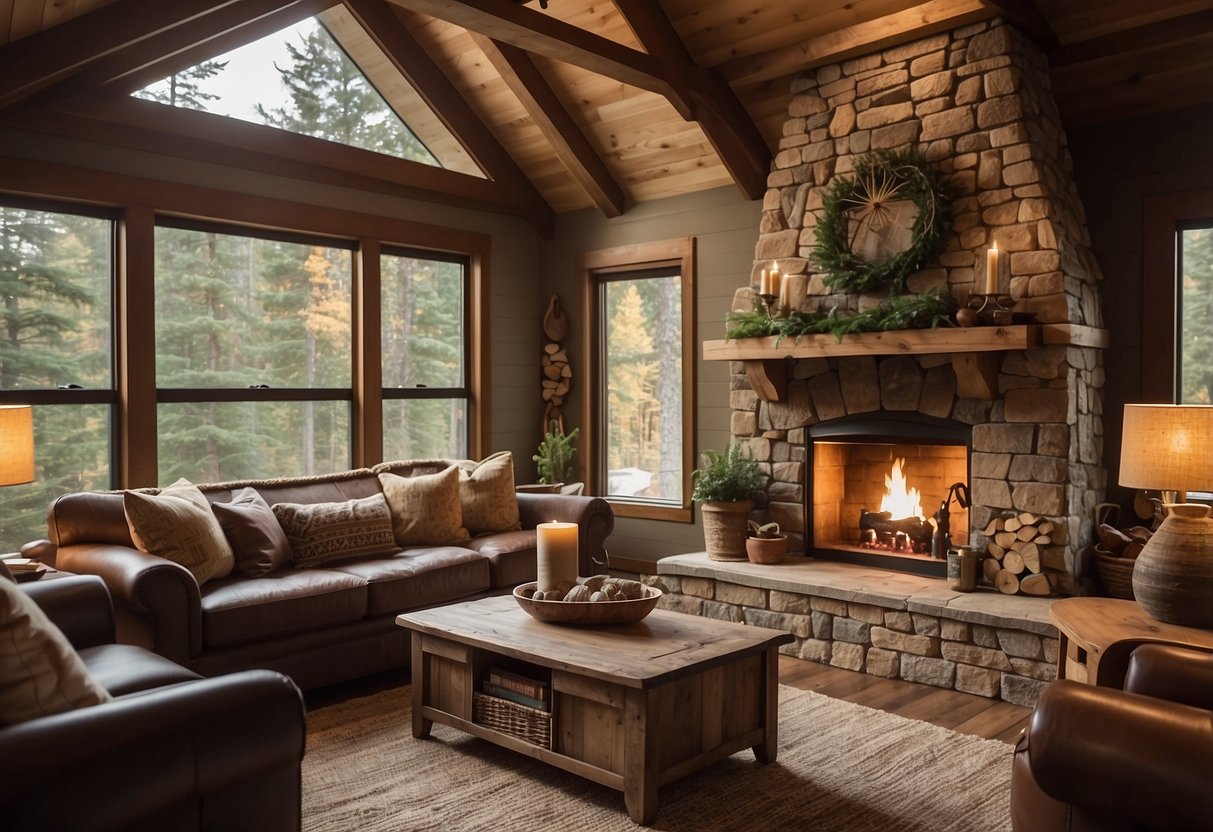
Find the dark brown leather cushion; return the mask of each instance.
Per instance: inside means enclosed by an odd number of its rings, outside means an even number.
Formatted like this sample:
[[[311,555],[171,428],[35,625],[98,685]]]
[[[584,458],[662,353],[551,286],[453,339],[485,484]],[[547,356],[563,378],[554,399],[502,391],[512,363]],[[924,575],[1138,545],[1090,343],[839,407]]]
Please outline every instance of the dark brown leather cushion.
[[[333,565],[328,569],[346,573],[365,581],[369,588],[369,614],[374,616],[439,604],[490,589],[490,570],[487,560],[475,552],[455,546],[409,548],[390,558],[352,562]]]
[[[233,492],[231,502],[213,503],[211,507],[236,557],[235,573],[250,577],[260,577],[291,562],[291,549],[285,533],[266,500],[254,488],[243,488]]]
[[[462,544],[486,557],[490,563],[492,584],[494,588],[511,587],[537,579],[537,568],[536,533],[534,529],[484,535]]]
[[[226,647],[274,638],[360,620],[367,615],[367,583],[358,577],[330,570],[311,569],[274,572],[259,578],[229,578],[210,582],[202,588],[203,641],[207,648]]]
[[[78,653],[94,679],[114,697],[181,682],[199,680],[201,676],[159,655],[137,646],[122,644],[107,644],[79,649]]]

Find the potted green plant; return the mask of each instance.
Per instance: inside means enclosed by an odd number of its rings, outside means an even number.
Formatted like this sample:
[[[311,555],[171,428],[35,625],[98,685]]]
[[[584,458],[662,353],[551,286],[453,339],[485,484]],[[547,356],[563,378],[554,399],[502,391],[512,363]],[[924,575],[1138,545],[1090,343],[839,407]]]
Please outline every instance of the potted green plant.
[[[788,537],[781,532],[778,522],[771,522],[761,525],[751,519],[748,523],[749,535],[746,541],[746,552],[750,561],[757,564],[776,564],[784,561],[788,551]]]
[[[704,529],[705,546],[710,559],[724,561],[746,560],[746,524],[753,505],[750,494],[762,486],[763,476],[758,462],[744,453],[740,444],[732,442],[723,453],[710,450],[703,452],[705,466],[693,472],[692,500],[700,503]]]
[[[574,475],[573,457],[576,452],[573,442],[578,436],[579,428],[574,428],[570,433],[565,434],[556,420],[550,420],[546,435],[532,458],[537,467],[538,486],[521,485],[515,490],[569,493],[581,493],[582,483],[569,483]]]

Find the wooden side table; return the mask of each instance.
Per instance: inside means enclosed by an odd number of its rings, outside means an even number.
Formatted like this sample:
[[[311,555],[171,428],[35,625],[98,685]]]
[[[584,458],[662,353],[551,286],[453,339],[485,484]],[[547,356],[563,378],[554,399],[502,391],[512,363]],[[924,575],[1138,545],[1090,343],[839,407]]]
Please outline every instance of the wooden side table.
[[[1106,598],[1083,597],[1065,599],[1055,602],[1050,608],[1050,620],[1059,629],[1058,678],[1109,687],[1122,688],[1131,652],[1140,644],[1159,643],[1178,645],[1213,652],[1213,631],[1163,623],[1150,618],[1135,601]]]

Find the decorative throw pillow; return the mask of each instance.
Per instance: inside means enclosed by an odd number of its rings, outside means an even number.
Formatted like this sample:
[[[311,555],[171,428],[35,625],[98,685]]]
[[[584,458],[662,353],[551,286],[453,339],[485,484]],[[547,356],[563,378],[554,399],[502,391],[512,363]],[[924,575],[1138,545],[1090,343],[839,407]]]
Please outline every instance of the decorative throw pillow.
[[[198,488],[185,479],[180,479],[155,495],[128,491],[123,494],[125,514],[133,541],[140,551],[171,560],[187,568],[194,576],[199,585],[212,578],[230,575],[234,565],[233,552],[206,498]]]
[[[388,473],[379,473],[378,477],[390,510],[396,544],[401,546],[448,543],[468,538],[468,532],[462,525],[462,515],[460,497],[460,472],[454,464],[439,473],[404,477]]]
[[[13,582],[0,579],[0,724],[7,725],[101,703],[111,699],[111,695],[93,680],[83,662],[63,634],[37,605]]]
[[[236,560],[234,571],[249,577],[260,577],[291,562],[290,544],[271,507],[254,488],[246,487],[233,492],[231,502],[211,504],[212,509],[233,551]]]
[[[290,543],[295,568],[313,567],[350,558],[392,554],[398,550],[393,533],[391,517],[384,494],[376,494],[369,497],[341,503],[326,503],[308,504],[278,503],[271,506]]]
[[[460,463],[460,493],[462,508],[462,522],[470,534],[477,534],[518,530],[520,526],[520,518],[514,484],[512,455],[508,450],[493,454],[478,463],[468,460]]]

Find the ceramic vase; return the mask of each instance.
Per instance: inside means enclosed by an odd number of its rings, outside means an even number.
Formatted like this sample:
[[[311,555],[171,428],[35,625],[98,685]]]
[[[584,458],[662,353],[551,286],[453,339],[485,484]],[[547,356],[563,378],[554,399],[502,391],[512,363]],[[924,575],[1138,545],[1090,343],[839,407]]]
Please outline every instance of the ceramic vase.
[[[753,505],[751,500],[727,502],[708,501],[701,504],[701,514],[704,528],[705,548],[711,560],[724,561],[743,561],[747,559],[746,546],[748,517]]]
[[[1132,581],[1134,596],[1142,608],[1155,620],[1173,624],[1209,629],[1213,628],[1213,520],[1210,516],[1210,507],[1202,504],[1173,504],[1167,506],[1168,514],[1136,559]]]

